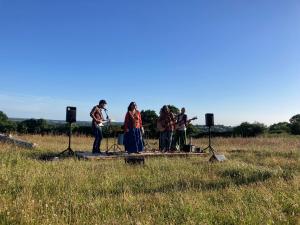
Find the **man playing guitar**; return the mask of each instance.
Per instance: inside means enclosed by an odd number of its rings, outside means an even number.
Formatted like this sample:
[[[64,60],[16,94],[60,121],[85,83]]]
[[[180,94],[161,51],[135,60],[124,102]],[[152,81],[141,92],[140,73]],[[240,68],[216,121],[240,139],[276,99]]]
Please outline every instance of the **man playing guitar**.
[[[171,148],[176,149],[176,146],[179,145],[180,150],[182,150],[184,146],[185,144],[186,146],[186,133],[187,127],[192,121],[197,119],[197,117],[191,118],[193,119],[188,120],[186,113],[185,115],[186,109],[182,107],[181,112],[179,115],[177,115],[176,129],[174,141]]]
[[[100,154],[101,152],[100,150],[101,142],[103,138],[102,128],[104,123],[110,121],[105,120],[103,114],[102,115],[102,110],[106,110],[105,106],[106,108],[107,103],[105,100],[101,100],[97,106],[94,106],[90,113],[90,117],[91,116],[93,120],[92,123],[92,127],[95,138],[93,146],[92,154]]]

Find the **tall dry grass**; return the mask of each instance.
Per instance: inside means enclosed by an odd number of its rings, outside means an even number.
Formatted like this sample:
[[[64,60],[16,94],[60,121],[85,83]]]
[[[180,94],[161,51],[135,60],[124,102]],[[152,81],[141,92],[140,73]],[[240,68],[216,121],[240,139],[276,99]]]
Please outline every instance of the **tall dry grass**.
[[[208,158],[165,158],[147,159],[145,166],[128,166],[122,160],[110,161],[87,161],[70,158],[61,161],[47,162],[38,159],[40,155],[51,153],[58,153],[66,148],[68,140],[66,136],[22,136],[21,138],[38,143],[40,147],[35,151],[16,148],[10,145],[0,144],[0,224],[7,224],[300,224],[300,142],[298,137],[251,138],[247,139],[218,138],[213,140],[214,148],[225,154],[228,159],[225,163],[212,164],[207,162]],[[72,147],[76,150],[91,150],[92,138],[84,137],[74,137]],[[194,144],[204,147],[207,143],[206,139],[194,140]],[[156,141],[151,141],[154,146]]]

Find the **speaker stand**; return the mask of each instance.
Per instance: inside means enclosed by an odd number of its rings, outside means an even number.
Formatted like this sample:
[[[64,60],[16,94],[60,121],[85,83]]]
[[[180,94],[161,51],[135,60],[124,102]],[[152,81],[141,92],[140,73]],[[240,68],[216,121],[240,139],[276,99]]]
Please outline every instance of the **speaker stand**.
[[[68,153],[68,155],[73,155],[71,156],[75,155],[75,152],[72,150],[71,145],[72,128],[72,123],[69,123],[69,136],[68,134],[69,138],[69,143],[68,148],[59,154],[59,156],[64,155],[62,154]]]
[[[208,147],[207,147],[204,149],[202,150],[204,151],[208,150],[214,154],[212,155],[215,155],[215,151],[211,144],[211,127],[209,127],[209,143]]]
[[[116,152],[116,150],[122,151],[122,150],[119,145],[118,145],[116,141],[117,137],[116,138],[117,134],[116,132],[113,132],[114,136],[113,134],[114,138],[113,136],[114,140],[114,141],[113,145],[107,150],[114,150],[112,151]]]
[[[209,150],[209,152],[211,152],[213,154],[209,160],[211,162],[219,162],[226,161],[226,157],[224,155],[216,154],[215,155],[215,151],[214,149],[211,145],[211,127],[209,127],[209,143],[208,147],[203,150],[204,151]]]
[[[110,135],[112,132],[111,128],[111,124],[109,122],[107,126],[107,130],[106,145],[106,149],[105,153],[108,154],[109,154],[110,147],[109,146],[109,139]]]
[[[148,137],[150,137],[149,133],[150,132],[145,130],[145,134],[144,137],[146,138],[143,138],[144,142],[144,149],[147,150],[152,150],[152,147],[150,143],[150,138]]]

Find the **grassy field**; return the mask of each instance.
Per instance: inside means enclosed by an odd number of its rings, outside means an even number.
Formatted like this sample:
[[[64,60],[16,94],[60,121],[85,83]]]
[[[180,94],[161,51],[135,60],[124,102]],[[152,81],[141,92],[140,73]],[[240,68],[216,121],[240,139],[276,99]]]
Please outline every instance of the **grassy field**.
[[[125,165],[123,160],[109,161],[86,161],[70,158],[60,161],[46,162],[38,159],[41,155],[62,151],[67,145],[67,137],[42,136],[23,136],[22,138],[39,144],[39,148],[35,151],[16,148],[5,144],[0,144],[0,224],[227,224],[300,224],[300,137],[272,137],[244,139],[218,138],[214,140],[214,147],[226,155],[229,160],[224,163],[208,164],[208,158],[165,158],[147,159],[145,166],[133,166]],[[89,150],[92,142],[92,138],[82,137],[75,137],[73,145],[75,150]],[[206,146],[207,139],[194,140],[200,146]]]

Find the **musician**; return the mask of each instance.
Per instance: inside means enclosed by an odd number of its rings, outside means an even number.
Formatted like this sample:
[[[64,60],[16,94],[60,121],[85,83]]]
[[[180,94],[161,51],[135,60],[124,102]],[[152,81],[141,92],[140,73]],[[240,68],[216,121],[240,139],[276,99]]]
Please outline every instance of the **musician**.
[[[142,120],[141,115],[137,108],[137,106],[135,102],[131,102],[129,106],[128,105],[128,110],[126,115],[125,117],[124,128],[125,132],[124,139],[125,152],[126,150],[129,154],[132,153],[139,153],[144,150],[144,146],[143,142],[142,135],[144,131],[142,124]]]
[[[176,129],[174,141],[175,149],[177,145],[179,145],[179,149],[182,150],[184,146],[185,144],[186,146],[186,132],[188,124],[189,123],[187,115],[185,114],[187,109],[183,108],[182,107],[181,112],[179,115],[177,115]]]
[[[93,133],[95,137],[95,140],[94,140],[92,153],[95,154],[99,154],[101,153],[100,149],[102,138],[103,140],[102,125],[106,121],[103,115],[102,111],[107,109],[106,108],[107,102],[104,100],[100,100],[98,105],[94,106],[90,113],[90,115],[92,118],[92,127]]]
[[[173,133],[175,126],[175,118],[173,114],[167,105],[165,105],[161,110],[160,116],[158,120],[158,128],[161,133],[160,134],[160,150],[163,151],[170,151],[171,149]]]
[[[160,118],[162,117],[162,113],[163,109],[161,108],[159,113],[159,117],[157,121],[156,120],[157,124],[157,129],[159,132],[159,150],[162,151],[163,151],[162,142],[163,134],[162,136],[163,131],[163,127],[161,125]]]

